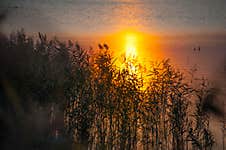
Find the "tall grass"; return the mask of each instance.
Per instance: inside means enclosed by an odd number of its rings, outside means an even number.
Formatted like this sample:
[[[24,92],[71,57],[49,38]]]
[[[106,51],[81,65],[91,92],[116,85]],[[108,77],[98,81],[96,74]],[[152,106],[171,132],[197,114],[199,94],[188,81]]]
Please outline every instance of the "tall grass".
[[[1,42],[1,53],[5,55],[1,58],[2,69],[1,78],[7,78],[12,80],[22,98],[25,105],[27,99],[43,104],[52,102],[60,104],[61,108],[64,113],[64,124],[65,136],[70,138],[75,144],[88,149],[151,149],[181,149],[211,149],[214,143],[214,139],[209,129],[209,120],[208,116],[202,109],[202,102],[203,98],[208,92],[209,87],[201,83],[200,88],[194,87],[188,81],[182,73],[171,65],[169,60],[156,61],[146,66],[146,69],[134,59],[124,59],[123,67],[117,67],[109,46],[105,46],[91,54],[90,52],[83,49],[78,44],[71,41],[66,42],[62,42],[56,39],[48,40],[46,35],[39,33],[39,38],[35,41],[32,37],[27,37],[23,31],[22,31],[5,38]],[[131,63],[136,68],[131,70]],[[192,101],[196,102],[194,107]]]

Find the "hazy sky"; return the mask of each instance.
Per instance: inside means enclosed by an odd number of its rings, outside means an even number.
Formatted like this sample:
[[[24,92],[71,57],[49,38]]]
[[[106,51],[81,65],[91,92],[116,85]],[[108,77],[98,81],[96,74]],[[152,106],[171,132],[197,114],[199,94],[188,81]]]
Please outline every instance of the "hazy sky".
[[[132,28],[150,34],[165,36],[160,42],[161,49],[151,50],[147,49],[147,53],[159,53],[156,51],[160,51],[168,57],[172,58],[184,65],[197,63],[202,64],[203,68],[207,68],[212,71],[216,70],[216,65],[220,63],[225,58],[226,52],[226,0],[36,0],[1,0],[0,5],[0,12],[7,12],[7,17],[2,27],[3,31],[8,32],[21,28],[25,28],[26,32],[34,33],[41,32],[62,35],[94,37],[98,35],[105,35],[114,33],[128,28]],[[202,51],[198,54],[194,54],[193,47],[201,46]],[[151,38],[149,44],[151,44]]]
[[[135,27],[143,31],[153,33],[159,33],[188,32],[219,32],[226,31],[226,0],[36,0],[38,1],[30,0],[1,0],[0,10],[7,10],[9,13],[9,17],[5,25],[7,29],[23,27],[28,31],[58,32],[69,33],[83,33],[88,34],[114,32],[127,27]]]

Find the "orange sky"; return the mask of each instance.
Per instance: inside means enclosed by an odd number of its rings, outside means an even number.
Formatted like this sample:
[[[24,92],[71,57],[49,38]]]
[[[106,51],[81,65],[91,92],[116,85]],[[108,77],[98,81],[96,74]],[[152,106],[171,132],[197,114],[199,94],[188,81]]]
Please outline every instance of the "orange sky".
[[[216,68],[226,56],[226,29],[225,31],[226,4],[226,0],[170,0],[145,0],[141,1],[137,0],[79,0],[73,1],[69,0],[59,1],[61,0],[49,1],[42,0],[38,1],[10,0],[11,1],[4,0],[0,2],[1,6],[0,11],[7,12],[7,16],[0,28],[5,32],[9,33],[18,29],[24,28],[26,32],[31,34],[39,32],[47,33],[52,36],[57,36],[63,39],[73,39],[78,42],[83,46],[87,48],[90,46],[97,48],[98,43],[107,43],[117,56],[123,54],[126,48],[127,43],[126,40],[127,32],[136,38],[135,45],[138,56],[145,61],[158,58],[171,58],[172,61],[182,66],[188,65],[190,66],[198,62],[202,68],[208,68],[206,72],[214,72]],[[194,53],[193,48],[201,46],[201,50],[200,54]],[[216,61],[208,61],[214,58]]]

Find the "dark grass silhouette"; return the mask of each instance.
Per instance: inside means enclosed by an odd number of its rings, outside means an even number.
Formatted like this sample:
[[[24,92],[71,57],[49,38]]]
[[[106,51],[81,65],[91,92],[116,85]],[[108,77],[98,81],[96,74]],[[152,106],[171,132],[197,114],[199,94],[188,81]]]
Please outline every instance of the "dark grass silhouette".
[[[97,50],[91,55],[89,51],[82,49],[78,44],[71,41],[65,42],[60,41],[56,38],[52,39],[48,39],[46,35],[39,33],[37,39],[27,36],[22,30],[8,36],[2,35],[0,43],[0,65],[1,69],[0,76],[0,93],[1,103],[0,107],[1,135],[1,149],[113,149],[193,149],[212,149],[214,142],[214,138],[209,128],[209,118],[208,111],[213,111],[212,106],[207,99],[211,87],[205,86],[202,81],[196,89],[186,80],[184,75],[170,64],[169,60],[157,61],[152,63],[145,68],[134,59],[124,59],[123,68],[118,68],[107,44],[99,45],[99,50]],[[196,101],[195,108],[191,103],[192,101]],[[136,68],[131,71],[131,64]]]

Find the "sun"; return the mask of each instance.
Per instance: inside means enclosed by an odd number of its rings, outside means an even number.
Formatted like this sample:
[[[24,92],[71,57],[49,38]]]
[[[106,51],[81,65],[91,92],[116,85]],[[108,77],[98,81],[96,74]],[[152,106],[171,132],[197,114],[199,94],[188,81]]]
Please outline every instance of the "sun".
[[[138,45],[137,40],[138,40],[136,35],[131,33],[127,34],[126,33],[125,40],[125,57],[129,59],[133,58],[133,59],[137,58],[137,43]]]
[[[137,68],[138,70],[137,66],[137,63],[141,63],[138,60],[139,57],[138,56],[139,45],[140,39],[139,35],[135,32],[126,32],[124,35],[124,50],[125,54],[124,56],[126,59],[126,63],[128,66],[131,72],[134,73],[138,71]]]
[[[156,37],[148,33],[131,28],[128,29],[124,29],[120,31],[110,34],[109,34],[107,38],[103,38],[107,41],[105,42],[108,43],[113,46],[111,48],[113,51],[114,58],[116,58],[116,66],[123,70],[125,63],[131,63],[131,70],[135,70],[134,68],[139,65],[144,66],[148,65],[154,58],[158,53],[156,45]]]

